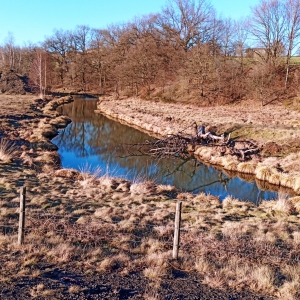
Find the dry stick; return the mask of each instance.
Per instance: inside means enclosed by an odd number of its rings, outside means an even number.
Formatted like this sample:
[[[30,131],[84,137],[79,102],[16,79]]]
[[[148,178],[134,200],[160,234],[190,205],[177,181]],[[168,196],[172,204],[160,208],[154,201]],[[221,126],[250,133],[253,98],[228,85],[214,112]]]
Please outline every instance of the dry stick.
[[[19,221],[18,238],[18,243],[19,245],[23,244],[24,240],[24,236],[25,218],[25,209],[26,191],[26,187],[21,187],[20,194],[20,206]]]
[[[180,232],[181,214],[182,203],[183,202],[179,201],[176,203],[176,207],[175,224],[174,236],[173,251],[173,259],[178,259],[179,246],[180,240]]]

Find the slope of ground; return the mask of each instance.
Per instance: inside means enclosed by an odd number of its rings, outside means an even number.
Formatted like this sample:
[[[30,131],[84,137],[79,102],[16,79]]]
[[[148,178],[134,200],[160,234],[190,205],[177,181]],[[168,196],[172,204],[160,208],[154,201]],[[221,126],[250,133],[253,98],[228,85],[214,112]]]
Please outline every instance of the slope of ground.
[[[23,77],[18,75],[15,71],[7,69],[0,71],[0,91],[1,93],[10,94],[25,94],[28,89],[26,81],[27,80]]]

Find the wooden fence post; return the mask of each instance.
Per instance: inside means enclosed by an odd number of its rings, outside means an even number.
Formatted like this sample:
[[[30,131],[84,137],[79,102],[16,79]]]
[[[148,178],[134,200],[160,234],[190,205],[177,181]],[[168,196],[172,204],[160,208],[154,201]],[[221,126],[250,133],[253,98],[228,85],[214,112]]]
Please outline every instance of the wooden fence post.
[[[178,259],[179,246],[180,240],[180,232],[181,214],[182,203],[183,202],[179,201],[176,203],[176,207],[175,224],[174,234],[173,251],[173,259]]]
[[[19,245],[23,244],[24,240],[24,236],[25,218],[25,210],[26,192],[26,187],[22,186],[20,192],[20,207],[19,220],[18,239],[18,243]]]

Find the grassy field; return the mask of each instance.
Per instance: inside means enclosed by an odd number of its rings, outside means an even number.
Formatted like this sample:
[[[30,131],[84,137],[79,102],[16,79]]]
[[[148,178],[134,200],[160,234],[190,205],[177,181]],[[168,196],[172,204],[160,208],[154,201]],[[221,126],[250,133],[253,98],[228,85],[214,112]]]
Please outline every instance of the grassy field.
[[[291,64],[295,65],[299,65],[300,63],[300,56],[292,56],[291,59]]]
[[[253,204],[228,197],[222,202],[216,197],[202,194],[196,195],[181,193],[170,186],[156,185],[151,181],[131,182],[123,179],[106,177],[104,170],[86,168],[79,172],[74,170],[60,169],[59,158],[56,152],[23,144],[19,146],[5,143],[2,137],[0,161],[0,260],[1,264],[0,295],[6,298],[20,288],[18,282],[27,282],[22,287],[23,296],[39,299],[72,299],[87,294],[87,286],[81,281],[114,275],[114,279],[137,276],[143,281],[138,299],[163,299],[167,281],[170,289],[181,279],[172,276],[177,272],[183,278],[194,278],[189,284],[191,293],[204,286],[224,294],[255,295],[251,299],[274,297],[285,299],[299,299],[300,283],[300,218],[300,197],[288,198],[283,192],[273,201],[264,202],[258,207]],[[1,134],[16,140],[27,139],[34,143],[49,142],[47,136],[51,136],[66,120],[57,114],[54,108],[67,99],[59,99],[54,102],[39,102],[29,96],[23,99],[24,108],[7,98],[0,98],[6,107],[1,119]],[[17,234],[19,206],[19,189],[23,184],[27,187],[26,230],[24,245],[17,245]],[[178,261],[172,260],[172,251],[175,205],[177,201],[183,201],[181,241]],[[178,114],[171,115],[189,124],[192,113],[204,122],[193,108],[183,108],[186,121]],[[68,274],[68,282],[56,276],[58,271]],[[139,109],[144,112],[145,108],[140,102]],[[8,294],[1,295],[5,289]],[[175,113],[169,109],[168,114]]]
[[[218,198],[201,194],[195,196],[187,193],[176,193],[171,186],[156,186],[152,182],[134,183],[86,171],[80,174],[70,173],[66,170],[60,170],[50,174],[42,173],[38,174],[20,167],[11,172],[8,166],[2,165],[1,195],[1,212],[0,221],[2,228],[0,252],[2,271],[0,281],[5,285],[11,284],[24,276],[31,278],[42,277],[55,268],[65,269],[79,274],[94,275],[116,272],[124,275],[139,271],[159,290],[166,276],[175,269],[188,273],[196,273],[201,283],[217,289],[229,287],[238,291],[245,289],[264,295],[280,295],[282,299],[295,299],[299,296],[300,252],[299,248],[300,240],[300,197],[286,199],[285,194],[277,201],[263,202],[258,208],[251,203],[238,201],[229,197],[221,203]],[[21,176],[26,174],[27,198],[25,245],[17,246],[18,200],[18,188],[15,183]],[[183,202],[181,246],[178,261],[172,261],[172,246],[175,204],[179,200]],[[37,297],[54,293],[51,289],[32,286],[29,292]],[[84,287],[74,285],[71,290],[80,293]],[[65,292],[66,287],[61,285],[61,292]]]

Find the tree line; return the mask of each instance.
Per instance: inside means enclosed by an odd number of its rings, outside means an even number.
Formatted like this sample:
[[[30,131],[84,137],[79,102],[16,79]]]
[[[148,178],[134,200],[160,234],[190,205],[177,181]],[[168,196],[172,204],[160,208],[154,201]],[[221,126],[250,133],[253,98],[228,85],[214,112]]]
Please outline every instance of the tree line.
[[[243,99],[258,99],[264,104],[285,97],[293,97],[298,93],[299,79],[299,62],[295,56],[298,52],[300,39],[300,0],[262,0],[253,8],[250,16],[242,20],[235,20],[218,17],[217,12],[208,0],[172,0],[157,14],[151,14],[134,19],[126,23],[111,25],[104,29],[97,29],[84,25],[78,26],[72,31],[57,29],[40,44],[21,47],[15,45],[13,35],[10,33],[0,48],[0,69],[11,69],[28,78],[30,87],[42,95],[50,91],[80,92],[102,94],[148,97],[171,101],[179,99],[196,102],[200,104],[217,104],[234,102]]]

